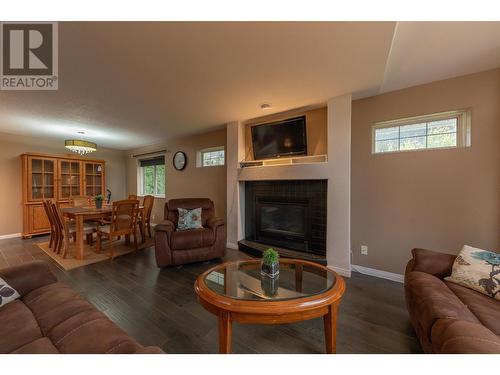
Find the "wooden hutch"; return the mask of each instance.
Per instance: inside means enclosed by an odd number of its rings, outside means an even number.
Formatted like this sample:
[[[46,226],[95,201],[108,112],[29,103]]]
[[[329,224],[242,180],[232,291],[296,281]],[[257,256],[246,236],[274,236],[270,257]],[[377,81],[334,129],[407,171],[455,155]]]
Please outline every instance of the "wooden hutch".
[[[23,218],[23,238],[28,238],[34,235],[50,233],[49,222],[42,203],[43,199],[55,199],[62,207],[69,206],[73,196],[88,196],[92,197],[100,194],[105,195],[105,161],[91,159],[69,155],[52,155],[36,153],[26,153],[21,155],[22,163]]]

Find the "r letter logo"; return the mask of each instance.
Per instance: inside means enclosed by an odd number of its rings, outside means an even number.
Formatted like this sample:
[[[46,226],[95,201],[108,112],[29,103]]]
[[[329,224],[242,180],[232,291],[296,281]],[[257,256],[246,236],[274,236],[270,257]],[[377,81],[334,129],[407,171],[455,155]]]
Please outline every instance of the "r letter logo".
[[[0,26],[0,41],[1,45],[0,68],[0,90],[58,90],[58,34],[57,23],[44,22],[36,23],[2,22]]]

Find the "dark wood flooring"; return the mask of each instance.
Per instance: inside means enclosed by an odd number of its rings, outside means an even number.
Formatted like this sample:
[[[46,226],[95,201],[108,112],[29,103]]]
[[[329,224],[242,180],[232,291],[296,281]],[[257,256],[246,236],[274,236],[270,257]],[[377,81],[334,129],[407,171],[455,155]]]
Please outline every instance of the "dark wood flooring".
[[[156,266],[153,248],[117,258],[113,261],[105,261],[69,271],[64,271],[36,246],[37,242],[47,241],[46,237],[39,237],[28,240],[12,239],[0,241],[0,267],[22,263],[34,259],[42,259],[50,262],[53,271],[61,281],[71,285],[124,330],[144,345],[157,345],[168,353],[218,353],[218,336],[217,319],[198,304],[193,287],[196,276],[218,262],[199,263],[176,268],[161,269]],[[337,345],[337,353],[421,353],[421,348],[410,324],[404,302],[403,285],[398,283],[356,273],[350,278],[346,278],[347,288],[339,309]],[[324,353],[323,323],[320,318],[299,323],[280,325],[251,325],[234,323],[233,328],[233,353]],[[228,249],[226,259],[248,258],[248,255]]]

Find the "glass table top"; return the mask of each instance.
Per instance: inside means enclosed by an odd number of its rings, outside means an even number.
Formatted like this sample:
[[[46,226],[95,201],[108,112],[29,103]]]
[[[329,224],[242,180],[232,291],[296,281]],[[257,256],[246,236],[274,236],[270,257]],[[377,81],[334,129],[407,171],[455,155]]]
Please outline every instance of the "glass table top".
[[[273,300],[273,301],[288,300],[307,297],[323,293],[331,289],[335,282],[335,274],[321,267],[290,261],[280,263],[280,271],[278,277],[272,278],[261,274],[261,263],[254,261],[232,262],[215,268],[205,276],[204,282],[210,290],[218,294],[228,297],[241,300],[266,301]]]

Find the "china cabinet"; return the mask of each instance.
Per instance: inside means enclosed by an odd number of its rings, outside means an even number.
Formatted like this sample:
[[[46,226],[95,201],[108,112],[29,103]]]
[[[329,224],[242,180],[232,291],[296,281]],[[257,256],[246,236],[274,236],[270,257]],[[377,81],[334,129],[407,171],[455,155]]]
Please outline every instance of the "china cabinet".
[[[39,234],[49,233],[49,222],[44,210],[42,203],[44,199],[54,199],[63,207],[71,205],[71,200],[75,197],[87,196],[92,197],[99,194],[105,195],[105,161],[78,157],[70,155],[52,155],[33,153],[26,153],[21,155],[22,165],[23,225],[23,237],[27,238]]]

